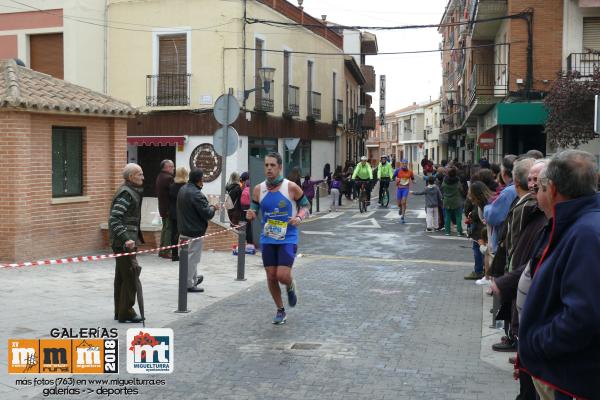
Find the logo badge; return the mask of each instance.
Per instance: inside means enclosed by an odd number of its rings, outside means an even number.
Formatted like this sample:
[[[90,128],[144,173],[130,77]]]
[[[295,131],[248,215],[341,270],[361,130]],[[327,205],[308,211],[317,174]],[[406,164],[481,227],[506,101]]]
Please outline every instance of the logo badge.
[[[174,351],[173,330],[166,328],[155,329],[151,328],[145,329],[133,328],[127,330],[127,369],[128,373],[148,374],[153,373],[169,373],[173,372],[174,366]]]
[[[71,364],[71,340],[55,339],[42,339],[40,342],[40,373],[72,373]]]
[[[14,374],[39,373],[39,341],[35,339],[9,339],[8,344],[8,372]]]

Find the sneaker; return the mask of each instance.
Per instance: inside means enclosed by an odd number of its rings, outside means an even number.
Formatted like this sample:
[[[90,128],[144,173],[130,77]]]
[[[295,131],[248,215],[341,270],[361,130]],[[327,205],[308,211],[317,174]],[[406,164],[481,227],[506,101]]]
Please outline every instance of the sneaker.
[[[295,307],[297,300],[296,290],[295,283],[293,280],[291,284],[287,289],[288,301],[289,306],[291,307]]]
[[[473,271],[470,274],[464,277],[465,280],[478,280],[482,278],[483,278],[484,275]]]
[[[449,233],[445,233],[445,236],[451,236],[451,234]]]
[[[284,310],[285,309],[278,309],[276,314],[274,318],[273,319],[272,323],[277,325],[280,324],[284,324],[286,321],[286,314]]]
[[[492,284],[491,283],[489,279],[488,279],[484,276],[483,278],[476,280],[475,284],[476,283],[477,285],[481,285],[483,286]]]
[[[509,341],[497,343],[492,345],[492,349],[495,351],[500,352],[513,352],[517,351],[517,345],[516,341],[512,340],[509,340]]]
[[[425,231],[427,232],[431,232],[434,230],[431,228],[426,228]]]

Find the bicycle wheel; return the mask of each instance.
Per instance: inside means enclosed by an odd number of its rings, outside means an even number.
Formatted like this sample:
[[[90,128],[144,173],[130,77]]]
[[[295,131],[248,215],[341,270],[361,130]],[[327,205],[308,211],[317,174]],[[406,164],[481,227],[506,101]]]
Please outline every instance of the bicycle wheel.
[[[388,191],[387,189],[383,191],[381,202],[382,206],[387,208],[389,204],[389,189]]]

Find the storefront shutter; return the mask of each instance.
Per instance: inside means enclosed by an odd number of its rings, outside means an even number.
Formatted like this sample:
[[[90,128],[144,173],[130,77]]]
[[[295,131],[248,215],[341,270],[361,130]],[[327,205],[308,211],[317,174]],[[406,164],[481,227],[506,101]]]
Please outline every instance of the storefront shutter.
[[[597,17],[593,18],[583,18],[583,52],[592,51],[600,51],[600,18]]]

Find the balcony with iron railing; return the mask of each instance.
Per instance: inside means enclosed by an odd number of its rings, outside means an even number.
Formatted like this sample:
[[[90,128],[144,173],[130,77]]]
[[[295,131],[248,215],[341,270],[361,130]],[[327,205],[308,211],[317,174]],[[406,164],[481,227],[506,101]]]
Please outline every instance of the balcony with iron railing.
[[[582,78],[588,78],[592,76],[596,68],[600,68],[600,52],[592,52],[588,53],[571,53],[567,58],[567,72],[578,73],[578,76]]]
[[[298,86],[288,85],[287,90],[287,96],[284,96],[285,103],[284,106],[284,115],[290,117],[299,116],[299,100],[300,90]]]
[[[337,99],[336,100],[336,120],[337,124],[343,124],[343,100]]]
[[[469,88],[469,105],[472,107],[476,100],[480,104],[494,104],[500,101],[508,95],[508,66],[505,64],[476,64],[473,68]]]
[[[308,118],[316,120],[320,120],[321,116],[321,93],[313,91],[308,91],[307,96],[308,100],[307,117]]]
[[[508,9],[508,0],[479,0],[472,5],[471,12],[471,20],[474,21],[487,19],[498,18],[507,15]],[[478,23],[476,22],[472,24],[471,37],[474,40],[494,40],[495,36],[504,20],[498,19],[499,20],[489,21]]]
[[[154,107],[157,106],[190,106],[190,100],[191,74],[159,74],[155,75],[146,75],[146,106]]]
[[[274,107],[273,90],[269,90],[267,93],[264,89],[262,89],[263,85],[259,78],[256,80],[260,83],[257,84],[257,88],[262,88],[255,91],[255,103],[254,110],[262,112],[274,112]]]

